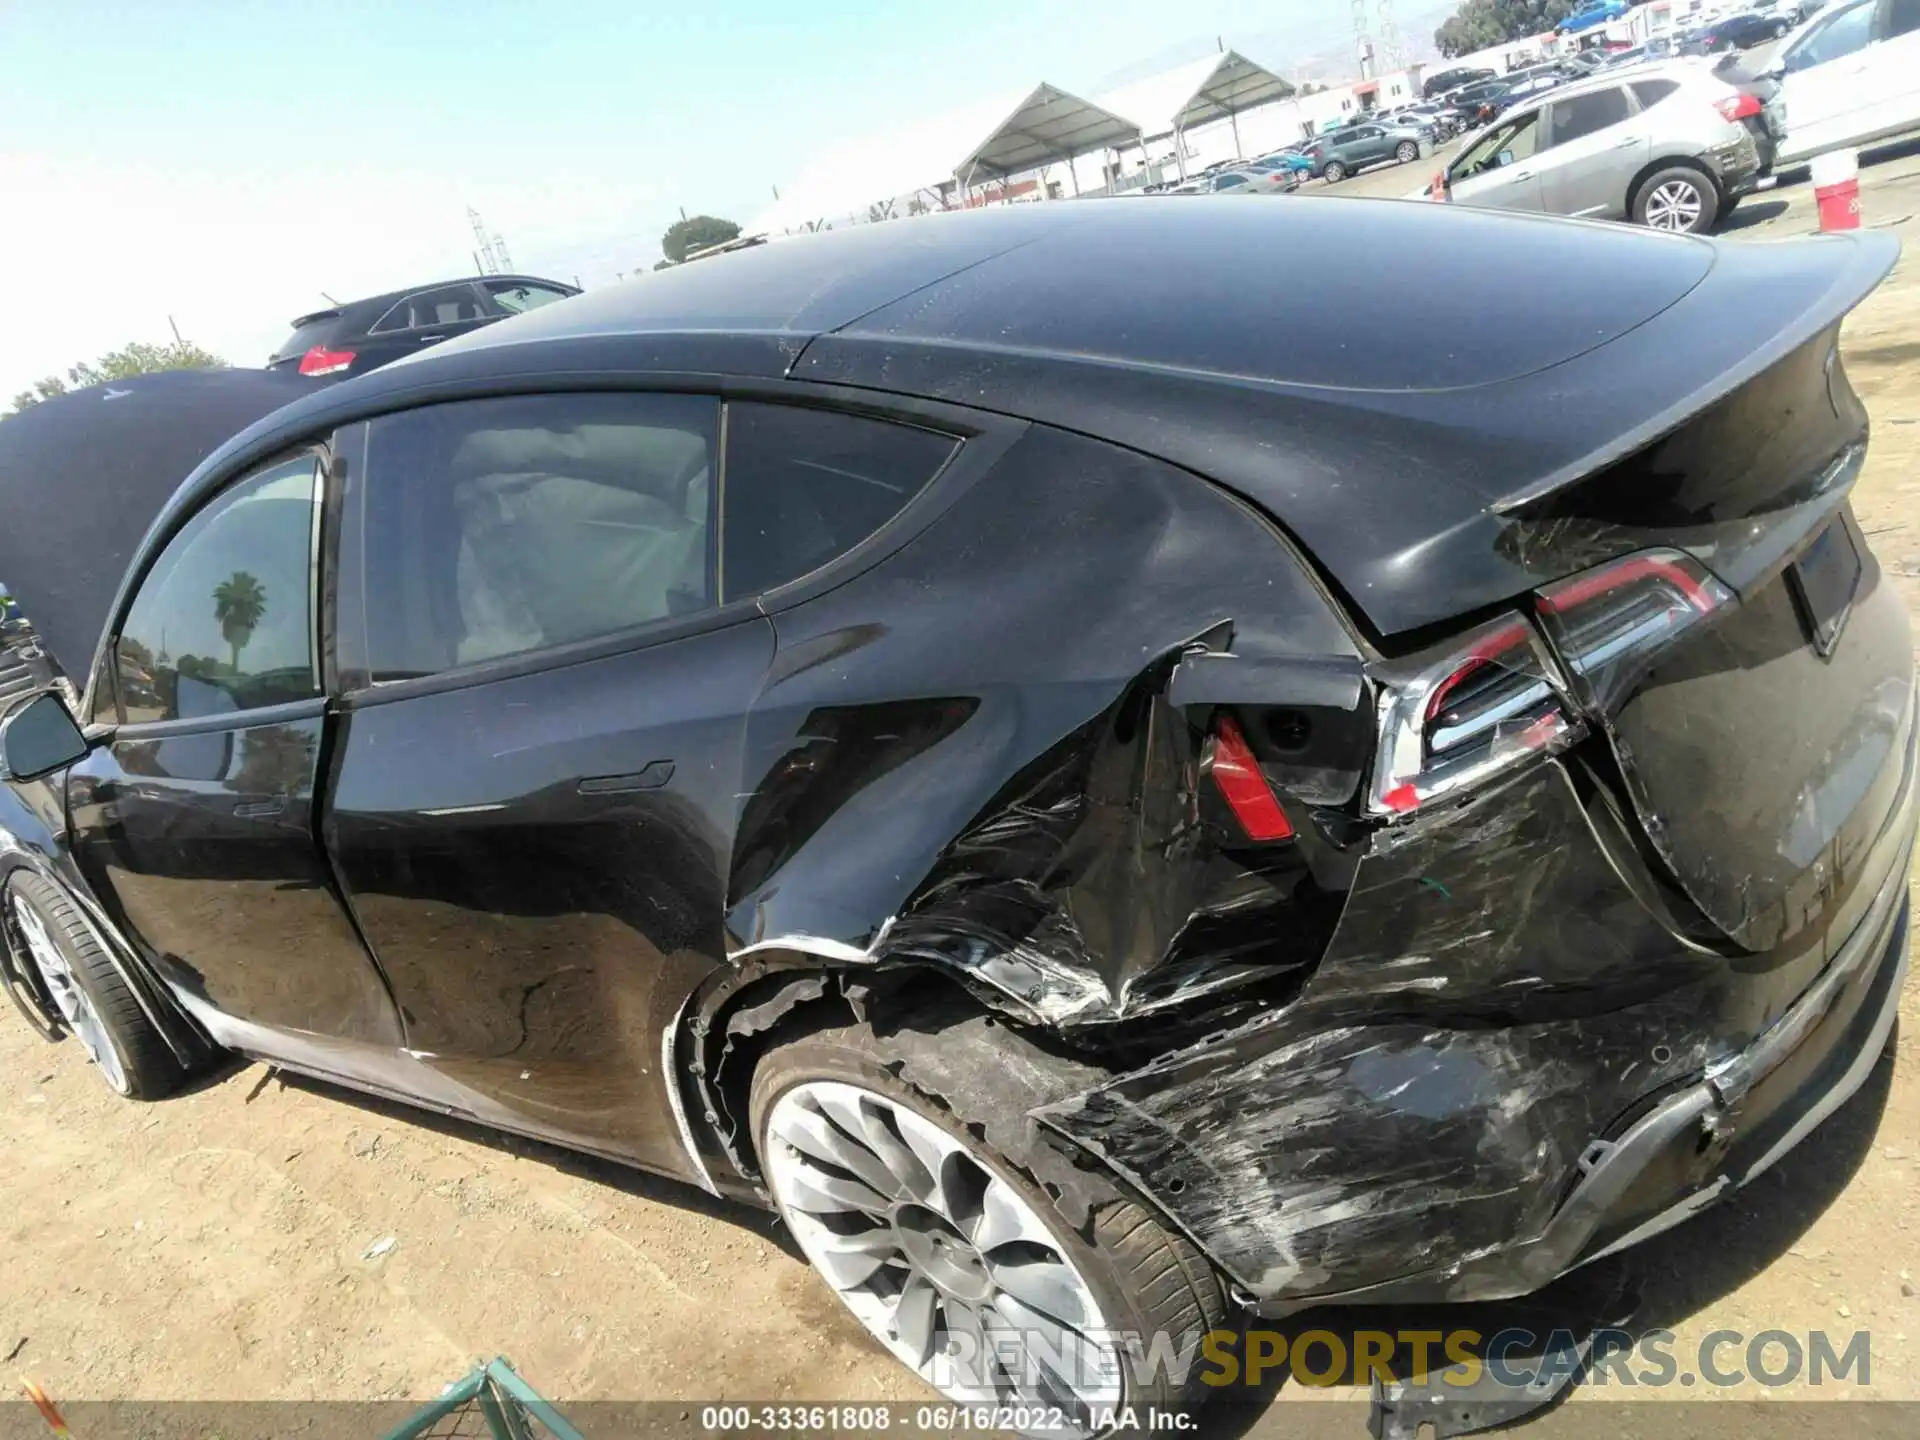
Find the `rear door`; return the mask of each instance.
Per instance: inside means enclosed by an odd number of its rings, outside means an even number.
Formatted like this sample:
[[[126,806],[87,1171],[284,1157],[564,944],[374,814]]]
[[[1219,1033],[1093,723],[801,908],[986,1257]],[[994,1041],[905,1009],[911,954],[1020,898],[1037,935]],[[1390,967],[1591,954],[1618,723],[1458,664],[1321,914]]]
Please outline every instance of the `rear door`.
[[[1638,121],[1636,107],[1624,85],[1553,100],[1545,109],[1545,137],[1537,159],[1541,179],[1543,207],[1552,214],[1615,219],[1626,214],[1628,184],[1652,154],[1646,127]]]
[[[142,580],[113,637],[110,668],[96,681],[93,720],[114,725],[112,737],[71,770],[67,784],[75,857],[92,886],[175,986],[213,1010],[216,1035],[219,1018],[387,1048],[400,1039],[388,993],[340,902],[316,834],[315,793],[326,746],[317,585],[323,468],[309,451],[256,471],[216,496],[177,533]]]
[[[1538,212],[1544,205],[1542,184],[1534,157],[1541,126],[1541,111],[1531,110],[1495,123],[1478,140],[1468,145],[1447,169],[1450,194],[1455,203]]]
[[[504,317],[507,312],[474,284],[462,283],[416,292],[399,300],[373,322],[365,339],[354,346],[357,357],[352,367],[353,374],[382,365]]]
[[[483,1118],[680,1173],[685,1170],[658,1048],[682,998],[739,943],[725,928],[736,819],[758,785],[743,769],[745,725],[775,652],[774,630],[754,597],[833,560],[879,526],[936,472],[955,442],[871,419],[745,403],[688,394],[627,392],[513,396],[424,407],[370,421],[348,454],[339,597],[344,726],[323,834],[406,1020],[408,1047]]]

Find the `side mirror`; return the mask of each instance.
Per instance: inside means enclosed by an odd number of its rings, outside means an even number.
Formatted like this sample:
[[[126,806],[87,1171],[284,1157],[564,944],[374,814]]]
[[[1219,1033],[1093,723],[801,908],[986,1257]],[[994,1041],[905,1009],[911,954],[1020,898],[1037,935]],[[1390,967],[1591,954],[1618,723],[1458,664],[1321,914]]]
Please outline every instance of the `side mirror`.
[[[32,780],[70,765],[87,755],[89,747],[79,727],[58,694],[46,690],[14,706],[0,721],[0,767],[9,779]]]

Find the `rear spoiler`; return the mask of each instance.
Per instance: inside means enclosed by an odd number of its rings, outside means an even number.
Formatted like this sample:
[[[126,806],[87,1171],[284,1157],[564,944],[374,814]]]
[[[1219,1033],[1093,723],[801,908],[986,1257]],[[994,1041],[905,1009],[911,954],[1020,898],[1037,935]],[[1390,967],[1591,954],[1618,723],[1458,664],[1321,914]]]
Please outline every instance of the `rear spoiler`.
[[[326,320],[339,319],[343,312],[341,308],[330,308],[298,317],[291,322],[291,327],[296,330],[311,324]]]
[[[1805,245],[1723,245],[1712,272],[1690,293],[1668,310],[1603,349],[1617,390],[1621,379],[1629,383],[1615,411],[1634,404],[1641,412],[1602,443],[1501,496],[1489,507],[1495,515],[1517,512],[1640,449],[1760,375],[1843,318],[1885,278],[1900,256],[1900,242],[1886,233],[1825,235]],[[1676,374],[1659,352],[1685,333],[1687,373]],[[1702,344],[1701,327],[1721,331],[1720,344]],[[1551,369],[1525,381],[1539,382],[1554,374]],[[1579,366],[1587,357],[1579,357],[1556,369]],[[1725,363],[1712,367],[1716,350]],[[1596,403],[1616,398],[1595,394]]]

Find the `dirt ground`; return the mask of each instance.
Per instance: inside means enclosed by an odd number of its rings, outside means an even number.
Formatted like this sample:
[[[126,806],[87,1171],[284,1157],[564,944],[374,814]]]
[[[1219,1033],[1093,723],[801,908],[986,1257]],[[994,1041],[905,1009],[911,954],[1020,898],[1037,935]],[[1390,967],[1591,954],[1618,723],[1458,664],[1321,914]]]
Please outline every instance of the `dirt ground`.
[[[505,1352],[537,1387],[559,1400],[765,1401],[928,1398],[839,1308],[768,1219],[671,1184],[244,1067],[156,1107],[112,1098],[72,1044],[46,1048],[8,1009],[0,1013],[0,1246],[9,1263],[0,1296],[0,1393],[23,1374],[64,1400],[243,1400],[431,1397],[478,1359]],[[1723,1206],[1562,1286],[1631,1286],[1642,1297],[1634,1325],[1672,1328],[1680,1356],[1713,1329],[1871,1332],[1871,1383],[1722,1392],[1735,1398],[1920,1399],[1920,1000],[1909,985],[1896,1062],[1884,1062],[1854,1101],[1762,1180]],[[1920,264],[1911,257],[1850,321],[1844,342],[1849,371],[1873,413],[1876,437],[1855,504],[1880,558],[1913,603],[1920,595]],[[1865,221],[1920,236],[1920,159],[1906,154],[1865,172]],[[1767,240],[1812,229],[1811,189],[1802,182],[1747,201],[1735,232]],[[1279,1384],[1255,1433],[1299,1433],[1308,1408],[1289,1401],[1355,1395]],[[1404,168],[1350,182],[1341,193],[1405,194],[1419,178]],[[1593,1428],[1587,1391],[1538,1425],[1543,1434]],[[1608,1435],[1679,1433],[1643,1410],[1626,1422],[1607,1409]],[[1485,1307],[1454,1307],[1444,1323],[1486,1324]],[[1673,1387],[1633,1398],[1701,1400],[1713,1392]]]

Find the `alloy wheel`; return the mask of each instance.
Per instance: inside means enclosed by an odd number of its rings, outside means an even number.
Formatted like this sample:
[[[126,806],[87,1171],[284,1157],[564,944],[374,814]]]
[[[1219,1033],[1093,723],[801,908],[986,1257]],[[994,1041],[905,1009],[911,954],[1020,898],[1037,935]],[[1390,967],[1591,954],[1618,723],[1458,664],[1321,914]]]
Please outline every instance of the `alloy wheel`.
[[[130,1084],[122,1060],[90,998],[78,983],[67,960],[46,930],[44,921],[32,904],[15,903],[10,907],[19,932],[47,990],[68,1027],[116,1093],[130,1094]]]
[[[1677,232],[1690,232],[1698,225],[1703,209],[1703,198],[1697,186],[1685,180],[1670,180],[1657,187],[1649,199],[1645,210],[1645,222],[1649,227]]]
[[[799,1245],[857,1319],[893,1354],[951,1399],[1058,1410],[1069,1422],[1065,1433],[1088,1433],[1093,1413],[1121,1403],[1120,1359],[1098,1302],[1064,1246],[1028,1200],[992,1165],[942,1128],[889,1097],[842,1081],[803,1081],[780,1095],[768,1117],[764,1174]]]

